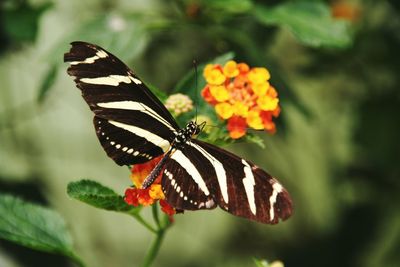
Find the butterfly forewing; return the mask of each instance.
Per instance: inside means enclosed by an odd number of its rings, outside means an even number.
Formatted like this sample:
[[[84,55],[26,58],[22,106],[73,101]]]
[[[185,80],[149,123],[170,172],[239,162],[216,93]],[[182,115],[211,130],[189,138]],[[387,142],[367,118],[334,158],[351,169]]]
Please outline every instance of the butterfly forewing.
[[[129,129],[130,125],[112,121],[95,116],[93,121],[95,126],[98,139],[109,157],[113,159],[118,165],[127,165],[146,162],[164,153],[163,151],[168,148],[170,144],[163,139],[157,140],[151,140],[154,142],[149,142],[149,136],[143,137],[139,136],[139,133],[134,134],[130,131],[120,128],[123,126]]]
[[[75,77],[75,81],[88,105],[95,114],[94,123],[98,137],[107,154],[119,165],[125,165],[145,162],[154,157],[166,152],[174,138],[178,127],[175,121],[165,107],[133,72],[117,58],[105,50],[95,45],[82,42],[73,42],[70,51],[64,55],[64,61],[70,63],[68,74]]]

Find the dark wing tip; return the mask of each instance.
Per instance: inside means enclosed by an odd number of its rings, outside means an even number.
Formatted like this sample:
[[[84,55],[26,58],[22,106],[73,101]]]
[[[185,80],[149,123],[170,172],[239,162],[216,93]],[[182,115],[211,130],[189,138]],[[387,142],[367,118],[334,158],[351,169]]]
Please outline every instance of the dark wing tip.
[[[292,215],[293,211],[293,203],[291,198],[288,192],[284,189],[283,191],[278,194],[277,199],[275,210],[278,216],[277,217],[284,221],[285,220],[289,218]]]
[[[74,41],[70,43],[71,47],[69,51],[64,54],[64,62],[80,61],[83,60],[88,57],[94,56],[98,50],[100,50],[101,49],[97,46],[93,44],[81,41]]]

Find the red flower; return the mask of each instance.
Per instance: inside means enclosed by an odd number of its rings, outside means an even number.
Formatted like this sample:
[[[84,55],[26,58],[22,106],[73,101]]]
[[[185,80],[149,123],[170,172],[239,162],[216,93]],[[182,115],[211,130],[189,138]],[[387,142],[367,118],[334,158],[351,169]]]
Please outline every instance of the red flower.
[[[138,197],[138,190],[140,189],[134,188],[127,188],[125,192],[125,199],[124,197],[125,202],[129,205],[135,206],[135,207],[139,206]]]
[[[142,164],[135,164],[131,171],[131,178],[135,187],[126,189],[124,201],[128,204],[136,207],[140,205],[145,206],[149,206],[155,203],[160,199],[161,210],[170,216],[176,213],[174,208],[164,201],[165,196],[162,191],[161,184],[162,171],[160,174],[150,187],[142,190],[142,184],[145,179],[151,172],[162,158],[161,156]]]
[[[169,217],[170,222],[173,222],[173,216],[176,212],[176,210],[166,201],[162,199],[159,201],[161,208],[161,209],[164,213],[168,215]]]
[[[232,116],[228,121],[227,128],[229,132],[230,137],[233,139],[237,139],[245,135],[247,126],[246,119],[242,117],[238,116]]]

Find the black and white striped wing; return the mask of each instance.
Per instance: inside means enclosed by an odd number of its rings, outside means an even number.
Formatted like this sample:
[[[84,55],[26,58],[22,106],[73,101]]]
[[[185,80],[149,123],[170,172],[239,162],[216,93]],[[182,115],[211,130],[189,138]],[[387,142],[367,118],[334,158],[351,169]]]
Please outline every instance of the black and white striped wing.
[[[163,172],[162,181],[161,183],[164,194],[168,203],[178,210],[188,210],[211,209],[215,208],[217,204],[214,199],[215,177],[204,172],[200,167],[208,167],[207,162],[203,162],[204,159],[198,152],[187,145],[183,145],[181,149],[177,149],[171,153],[170,157],[166,162]]]
[[[225,150],[197,140],[192,140],[172,154],[164,169],[162,184],[167,201],[173,206],[178,209],[194,210],[201,209],[211,209],[217,206],[235,215],[263,223],[273,224],[278,223],[280,219],[285,220],[292,214],[292,201],[287,191],[277,180],[255,165]]]
[[[178,126],[172,116],[158,99],[130,69],[116,57],[99,46],[83,42],[73,42],[70,51],[64,55],[64,61],[69,63],[68,74],[75,77],[75,82],[78,88],[82,91],[82,95],[95,115],[94,120],[97,135],[103,147],[109,156],[119,165],[126,165],[145,162],[166,152],[175,136]]]

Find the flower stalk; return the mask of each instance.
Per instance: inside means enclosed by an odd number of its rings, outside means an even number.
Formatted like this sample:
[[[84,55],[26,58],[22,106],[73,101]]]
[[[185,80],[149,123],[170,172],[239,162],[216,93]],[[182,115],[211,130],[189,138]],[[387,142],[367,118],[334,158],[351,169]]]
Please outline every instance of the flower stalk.
[[[153,219],[156,225],[157,225],[157,229],[154,232],[156,236],[151,245],[145,257],[141,266],[142,267],[150,267],[154,261],[157,256],[159,251],[167,229],[170,225],[170,220],[166,213],[163,218],[165,220],[161,221],[160,222],[158,205],[156,204],[152,206],[152,211]]]

